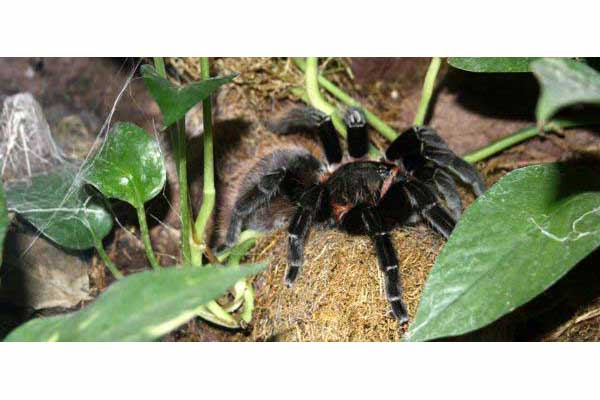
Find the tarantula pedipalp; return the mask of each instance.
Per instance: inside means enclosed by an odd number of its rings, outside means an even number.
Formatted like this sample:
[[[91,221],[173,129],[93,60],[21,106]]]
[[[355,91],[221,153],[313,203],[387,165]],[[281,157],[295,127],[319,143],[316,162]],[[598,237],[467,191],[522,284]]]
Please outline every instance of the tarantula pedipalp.
[[[296,146],[277,150],[260,160],[247,176],[246,183],[236,200],[232,211],[226,236],[226,245],[230,246],[234,244],[243,228],[266,230],[288,223],[288,266],[285,276],[286,285],[291,286],[303,265],[304,244],[313,225],[335,228],[351,233],[366,234],[372,239],[384,278],[385,292],[394,316],[402,323],[407,321],[407,311],[402,299],[402,288],[396,254],[389,235],[389,228],[395,224],[411,222],[420,217],[445,238],[449,236],[461,212],[461,201],[451,173],[473,188],[476,195],[481,195],[486,187],[473,166],[456,156],[432,128],[421,126],[410,128],[391,143],[380,161],[367,158],[368,142],[367,124],[363,111],[351,107],[343,118],[347,129],[348,156],[344,158],[337,134],[329,117],[314,109],[294,109],[287,117],[271,126],[272,130],[282,133],[315,128],[323,146],[326,160],[320,161],[306,149]],[[272,204],[283,200],[293,204],[293,214],[279,213]]]

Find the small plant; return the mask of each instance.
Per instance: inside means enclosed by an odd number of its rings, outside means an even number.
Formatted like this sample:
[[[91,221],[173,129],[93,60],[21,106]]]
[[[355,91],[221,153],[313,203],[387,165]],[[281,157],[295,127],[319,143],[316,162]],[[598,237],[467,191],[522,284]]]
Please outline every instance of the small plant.
[[[8,209],[16,213],[33,225],[47,238],[68,249],[81,250],[94,248],[118,282],[112,285],[94,303],[80,311],[50,318],[32,320],[13,331],[6,339],[17,341],[155,340],[194,317],[198,316],[227,327],[236,328],[250,321],[253,307],[253,289],[245,279],[264,268],[265,264],[239,265],[240,259],[254,243],[248,239],[218,258],[213,257],[213,265],[202,265],[203,254],[208,248],[204,240],[206,224],[214,208],[214,190],[210,94],[235,77],[210,78],[208,58],[202,59],[202,81],[179,88],[167,80],[161,58],[155,59],[157,70],[148,65],[142,66],[141,71],[148,88],[160,107],[164,123],[162,131],[170,133],[174,145],[179,183],[182,226],[181,243],[183,264],[164,269],[159,263],[152,248],[146,218],[145,204],[162,191],[166,180],[166,170],[162,153],[157,142],[148,132],[132,123],[116,123],[108,133],[99,150],[80,167],[67,164],[46,174],[35,176],[30,180],[6,185]],[[108,257],[101,241],[111,232],[113,225],[108,198],[130,203],[137,213],[141,237],[149,263],[154,270],[135,274],[125,277]],[[204,107],[204,196],[202,208],[196,222],[192,224],[188,195],[186,155],[187,147],[183,119],[188,110],[202,100]],[[7,224],[7,214],[3,196],[0,191],[0,241],[4,236]],[[234,300],[223,307],[214,300],[233,287]],[[242,311],[238,320],[231,315],[241,307]]]

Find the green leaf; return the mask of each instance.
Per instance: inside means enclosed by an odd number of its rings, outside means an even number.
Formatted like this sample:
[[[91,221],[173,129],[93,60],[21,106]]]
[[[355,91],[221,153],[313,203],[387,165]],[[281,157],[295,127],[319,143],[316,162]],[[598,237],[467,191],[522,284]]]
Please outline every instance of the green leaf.
[[[541,92],[536,109],[538,124],[543,124],[561,108],[579,103],[594,104],[600,104],[600,73],[584,63],[566,58],[540,59],[532,64],[532,71],[540,82]]]
[[[163,116],[164,124],[165,128],[185,117],[185,115],[190,109],[203,100],[222,85],[231,81],[238,75],[234,74],[223,77],[216,77],[179,87],[159,75],[151,65],[143,65],[141,68],[141,73],[148,89],[158,104]]]
[[[102,148],[89,163],[85,170],[85,179],[107,197],[116,198],[129,203],[138,208],[156,196],[162,189],[166,180],[166,169],[160,148],[156,140],[143,129],[131,123],[116,123],[108,134]]]
[[[561,164],[544,164],[518,169],[505,176],[467,209],[437,260],[426,283],[417,314],[404,340],[419,341],[463,334],[485,326],[530,300],[547,289],[600,244],[600,178],[597,172],[584,168],[576,168]]]
[[[3,188],[0,182],[0,267],[2,263],[3,246],[6,233],[9,223],[6,201]]]
[[[21,326],[7,336],[6,341],[150,341],[161,337],[196,316],[196,310],[202,305],[217,298],[241,279],[257,273],[266,267],[264,263],[229,267],[216,266],[175,268],[170,268],[133,274],[112,284],[96,301],[80,311],[69,314],[46,318],[35,319]]]
[[[113,224],[112,215],[107,211],[98,195],[87,189],[72,167],[64,166],[49,173],[37,175],[25,180],[8,183],[6,187],[6,196],[9,209],[15,212],[25,219],[44,235],[54,242],[66,248],[80,250],[92,248],[112,230]]]
[[[481,58],[473,57],[452,57],[448,59],[448,63],[452,66],[456,68],[472,72],[487,73],[508,73],[529,72],[531,63],[539,58],[500,57],[485,57]]]

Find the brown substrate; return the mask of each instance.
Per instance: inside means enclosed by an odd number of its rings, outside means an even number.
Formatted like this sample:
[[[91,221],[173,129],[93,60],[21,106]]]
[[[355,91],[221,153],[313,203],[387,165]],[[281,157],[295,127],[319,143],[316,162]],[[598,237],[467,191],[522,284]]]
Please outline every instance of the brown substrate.
[[[576,341],[589,342],[596,342],[600,341],[600,300],[597,300],[595,303],[578,311],[570,320],[556,328],[540,339],[546,341],[561,341],[572,342]]]
[[[403,334],[394,318],[390,315],[388,303],[382,291],[382,278],[371,242],[367,236],[350,236],[334,230],[319,230],[314,232],[306,247],[306,262],[293,288],[287,288],[283,283],[283,276],[286,266],[286,248],[285,232],[280,232],[262,240],[254,250],[250,260],[261,260],[268,256],[270,261],[270,270],[256,279],[257,293],[257,307],[249,340],[268,341],[398,341]],[[443,239],[421,227],[396,229],[393,233],[393,241],[398,253],[404,288],[404,299],[408,307],[410,318],[414,316],[425,280],[443,243]]]

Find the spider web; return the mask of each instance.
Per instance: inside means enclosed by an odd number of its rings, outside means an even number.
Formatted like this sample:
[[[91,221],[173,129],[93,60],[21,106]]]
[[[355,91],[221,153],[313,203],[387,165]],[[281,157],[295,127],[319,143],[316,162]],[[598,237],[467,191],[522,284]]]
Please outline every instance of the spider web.
[[[30,93],[20,93],[6,98],[3,102],[2,112],[0,114],[0,170],[2,178],[11,180],[17,177],[30,177],[64,162],[64,155],[54,140],[40,105]]]
[[[131,69],[124,81],[120,83],[120,89],[91,147],[83,160],[69,160],[54,140],[40,105],[30,93],[22,93],[6,98],[0,116],[0,164],[3,180],[12,184],[31,185],[36,176],[59,173],[65,175],[65,181],[53,189],[60,193],[64,193],[58,204],[45,203],[44,198],[49,194],[39,189],[19,198],[9,209],[23,216],[45,213],[46,222],[42,224],[34,224],[38,232],[22,254],[27,253],[42,234],[56,242],[53,238],[56,224],[62,220],[76,218],[80,226],[89,226],[89,220],[99,213],[97,209],[87,209],[90,202],[95,201],[96,196],[85,187],[84,179],[94,154],[101,150],[106,141],[106,136],[112,126],[114,113],[126,92],[144,117],[150,118],[132,96],[130,85],[141,62],[140,60]],[[71,232],[64,233],[74,241],[73,248],[85,248],[87,243],[78,241],[78,232],[75,224]],[[159,133],[155,120],[151,119],[152,132],[160,146]],[[174,212],[173,207],[167,198],[164,187],[160,195],[167,200],[170,210]],[[119,226],[124,227],[109,206],[108,210]],[[128,230],[123,230],[141,245],[141,240]],[[156,216],[149,216],[164,225]],[[72,178],[68,178],[69,174],[64,171],[70,171]],[[161,146],[161,153],[164,159],[164,152]]]

